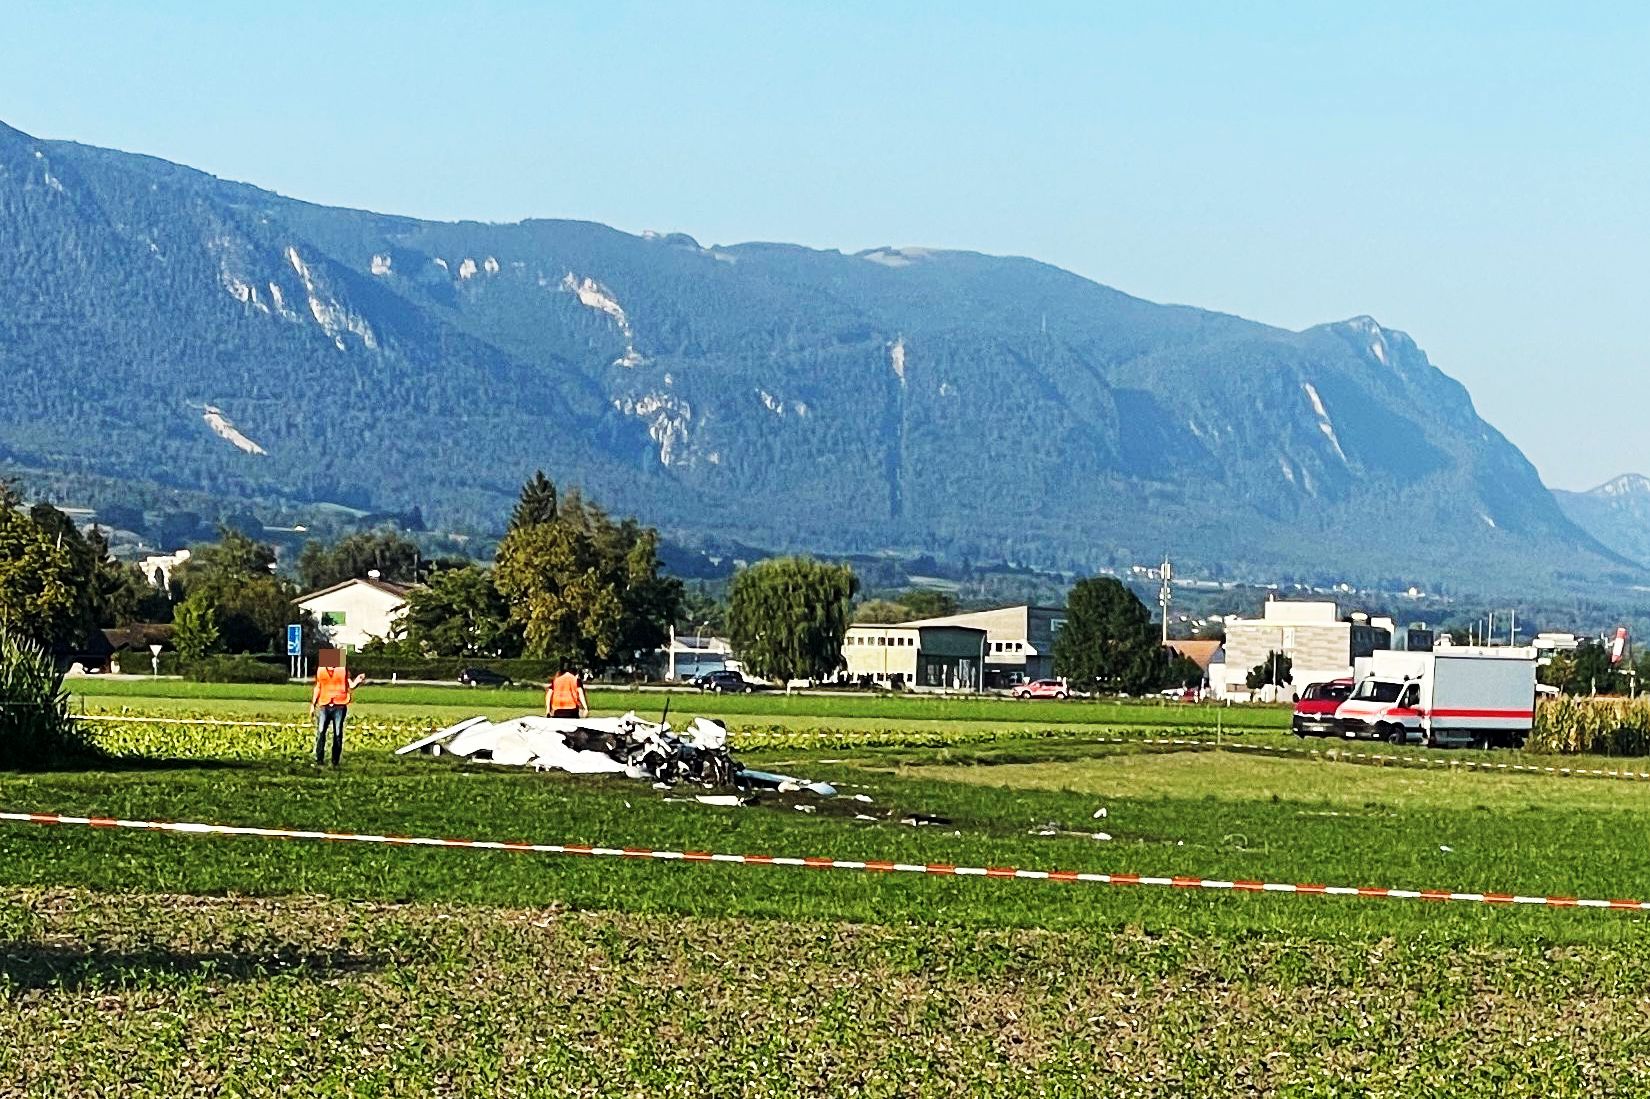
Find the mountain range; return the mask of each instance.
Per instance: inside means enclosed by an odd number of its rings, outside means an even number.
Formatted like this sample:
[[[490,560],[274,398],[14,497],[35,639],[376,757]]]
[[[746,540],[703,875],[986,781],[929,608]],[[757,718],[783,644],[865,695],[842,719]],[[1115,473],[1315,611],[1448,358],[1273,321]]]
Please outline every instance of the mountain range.
[[[1072,568],[1153,560],[1166,552],[1202,572],[1459,585],[1638,583],[1646,546],[1606,548],[1588,505],[1555,500],[1521,452],[1476,413],[1470,396],[1406,335],[1364,316],[1296,332],[1186,306],[1154,304],[1035,260],[898,246],[847,254],[772,243],[707,246],[682,233],[635,235],[590,222],[444,223],[306,203],[150,157],[32,137],[0,124],[0,471],[207,493],[220,500],[343,505],[386,512],[419,506],[433,525],[496,529],[521,482],[537,468],[677,537],[846,552],[907,551]]]

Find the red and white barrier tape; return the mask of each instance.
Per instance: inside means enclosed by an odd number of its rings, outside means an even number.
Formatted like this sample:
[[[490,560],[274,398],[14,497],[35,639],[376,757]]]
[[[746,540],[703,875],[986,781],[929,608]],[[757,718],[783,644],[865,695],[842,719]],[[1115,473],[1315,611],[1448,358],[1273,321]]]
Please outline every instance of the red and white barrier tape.
[[[513,852],[662,861],[798,867],[812,869],[1101,884],[1117,886],[1158,886],[1186,890],[1357,897],[1563,908],[1587,908],[1650,911],[1650,901],[1519,895],[1507,893],[1338,886],[1329,885],[1055,870],[1030,870],[1004,866],[973,867],[942,864],[666,850],[428,837],[135,820],[42,813],[0,812],[0,822],[71,825],[199,835],[226,835],[295,840],[313,840],[395,846],[487,849]]]

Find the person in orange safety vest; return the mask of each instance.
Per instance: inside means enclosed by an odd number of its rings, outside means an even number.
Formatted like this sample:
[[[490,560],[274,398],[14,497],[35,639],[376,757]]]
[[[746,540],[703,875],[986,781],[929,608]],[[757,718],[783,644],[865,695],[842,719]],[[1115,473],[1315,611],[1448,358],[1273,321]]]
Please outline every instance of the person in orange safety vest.
[[[588,715],[588,704],[584,689],[578,675],[565,665],[546,688],[546,715],[555,718],[580,718]]]
[[[309,714],[318,721],[315,745],[315,765],[323,766],[328,728],[332,730],[331,762],[334,769],[340,765],[343,743],[344,727],[353,691],[366,680],[365,673],[349,679],[339,649],[323,649],[317,655],[317,667]]]

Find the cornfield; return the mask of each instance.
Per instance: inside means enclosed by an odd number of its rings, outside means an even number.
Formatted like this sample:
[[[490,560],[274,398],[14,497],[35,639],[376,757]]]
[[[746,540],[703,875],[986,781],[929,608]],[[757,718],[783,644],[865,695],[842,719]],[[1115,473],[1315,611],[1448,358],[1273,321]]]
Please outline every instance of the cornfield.
[[[1650,697],[1627,699],[1614,697],[1584,698],[1562,696],[1543,700],[1538,705],[1533,729],[1526,746],[1530,751],[1563,754],[1589,753],[1616,756],[1650,756]]]

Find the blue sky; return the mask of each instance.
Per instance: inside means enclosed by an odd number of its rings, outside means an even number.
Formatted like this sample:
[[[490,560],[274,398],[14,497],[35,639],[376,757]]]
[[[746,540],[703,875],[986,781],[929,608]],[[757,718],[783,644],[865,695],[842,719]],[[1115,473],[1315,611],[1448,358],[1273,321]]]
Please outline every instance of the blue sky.
[[[1584,487],[1627,469],[1650,471],[1650,336],[1650,5],[1388,4],[1141,4],[830,3],[342,4],[56,3],[11,0],[0,45],[0,119],[32,133],[150,153],[311,200],[435,218],[579,217],[629,229],[685,230],[707,244],[766,239],[845,249],[916,244],[1035,256],[1144,297],[1221,309],[1292,328],[1365,313],[1411,334],[1557,487]]]

